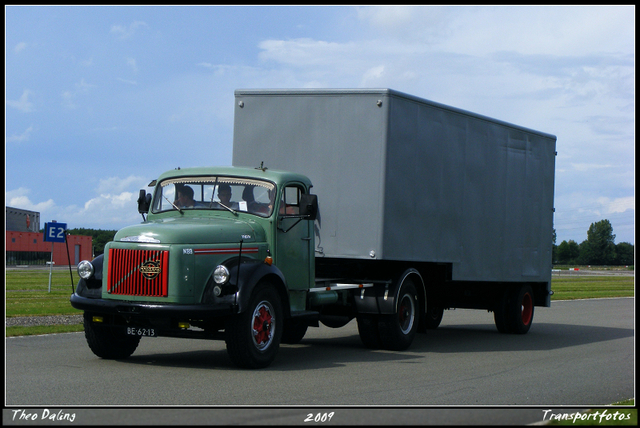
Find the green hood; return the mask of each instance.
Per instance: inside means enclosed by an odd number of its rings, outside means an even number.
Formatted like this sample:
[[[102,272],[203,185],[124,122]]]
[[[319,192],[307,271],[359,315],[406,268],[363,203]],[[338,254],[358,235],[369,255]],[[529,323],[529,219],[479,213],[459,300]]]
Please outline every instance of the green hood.
[[[248,242],[265,241],[264,229],[260,225],[239,220],[219,217],[213,218],[178,218],[172,217],[147,222],[137,225],[126,227],[117,232],[113,241],[140,242],[170,244],[202,244],[237,243],[241,240]]]

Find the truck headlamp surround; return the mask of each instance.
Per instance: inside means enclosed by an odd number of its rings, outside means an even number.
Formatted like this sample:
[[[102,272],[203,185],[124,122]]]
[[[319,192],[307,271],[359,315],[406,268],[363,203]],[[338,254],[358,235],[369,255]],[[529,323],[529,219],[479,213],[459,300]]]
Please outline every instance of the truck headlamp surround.
[[[95,271],[95,269],[93,265],[90,261],[84,260],[78,264],[77,269],[78,275],[82,278],[86,280],[92,277]]]
[[[229,280],[230,275],[229,271],[227,267],[223,265],[218,265],[214,271],[213,276],[214,282],[217,284],[221,285],[226,284]]]

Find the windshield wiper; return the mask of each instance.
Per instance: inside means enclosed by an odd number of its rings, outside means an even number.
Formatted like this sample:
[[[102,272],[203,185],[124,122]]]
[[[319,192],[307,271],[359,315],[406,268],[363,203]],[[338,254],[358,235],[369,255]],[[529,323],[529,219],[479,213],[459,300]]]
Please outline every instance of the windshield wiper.
[[[219,205],[231,212],[235,215],[237,215],[237,212],[231,208],[227,206],[220,202],[218,202]]]
[[[181,213],[182,213],[182,209],[175,204],[174,202],[170,201],[167,197],[163,195],[163,196],[167,201],[168,202],[177,210]]]

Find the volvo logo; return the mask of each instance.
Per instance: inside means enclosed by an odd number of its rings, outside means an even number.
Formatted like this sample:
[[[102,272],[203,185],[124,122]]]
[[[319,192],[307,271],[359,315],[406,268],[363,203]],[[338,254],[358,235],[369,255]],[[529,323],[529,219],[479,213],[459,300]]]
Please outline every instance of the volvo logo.
[[[160,274],[161,270],[159,261],[146,261],[140,265],[139,270],[144,277],[149,280],[153,280]]]

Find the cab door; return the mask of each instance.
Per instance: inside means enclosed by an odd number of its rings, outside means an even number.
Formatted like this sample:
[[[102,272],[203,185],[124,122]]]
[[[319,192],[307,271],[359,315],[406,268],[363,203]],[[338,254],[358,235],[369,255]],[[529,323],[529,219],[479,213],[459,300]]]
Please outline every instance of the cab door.
[[[300,216],[300,198],[306,191],[304,186],[300,184],[289,184],[281,190],[278,211],[276,253],[274,263],[283,273],[287,282],[287,287],[291,290],[308,290],[314,282],[315,268],[312,257],[313,245],[313,221],[305,219]]]

